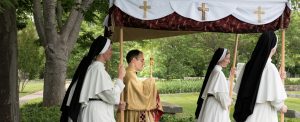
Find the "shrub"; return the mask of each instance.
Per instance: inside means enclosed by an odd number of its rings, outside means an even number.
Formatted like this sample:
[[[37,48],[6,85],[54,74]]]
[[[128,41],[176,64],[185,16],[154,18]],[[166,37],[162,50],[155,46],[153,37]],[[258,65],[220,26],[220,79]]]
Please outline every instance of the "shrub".
[[[21,122],[58,122],[60,118],[60,108],[59,106],[51,107],[44,107],[42,106],[42,102],[33,102],[35,103],[30,103],[26,104],[21,107]],[[40,99],[39,101],[41,101]]]
[[[289,78],[285,79],[285,83],[284,81],[285,85],[300,85],[300,78]]]
[[[171,80],[160,80],[156,82],[158,88],[160,93],[163,94],[180,93],[198,92],[200,91],[202,84],[202,80],[188,80],[175,79]]]

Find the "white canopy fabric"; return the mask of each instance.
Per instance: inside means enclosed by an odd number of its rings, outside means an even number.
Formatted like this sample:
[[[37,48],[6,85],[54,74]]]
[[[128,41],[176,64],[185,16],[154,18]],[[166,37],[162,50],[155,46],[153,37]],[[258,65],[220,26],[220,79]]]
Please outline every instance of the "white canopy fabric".
[[[152,20],[161,18],[173,13],[174,12],[184,17],[192,19],[196,21],[204,22],[207,21],[215,21],[221,19],[230,15],[232,15],[238,19],[247,23],[258,25],[269,23],[278,18],[282,14],[284,10],[287,5],[291,7],[290,1],[286,0],[115,0],[110,3],[112,3],[124,12],[129,15],[138,19],[143,20]],[[202,5],[203,3],[206,10],[205,12],[201,12],[199,9],[203,8]],[[145,12],[143,7],[144,5],[144,1],[147,1],[146,12]],[[260,8],[262,14],[257,14]],[[205,20],[202,19],[203,14],[205,14]],[[145,13],[147,14],[145,18]]]
[[[291,6],[291,0],[110,0],[109,3],[111,8],[110,13],[105,19],[104,24],[109,30],[104,32],[112,33],[112,35],[105,35],[114,41],[118,41],[120,38],[120,27],[122,27],[124,34],[123,39],[124,41],[149,39],[173,36],[189,34],[201,32],[214,32],[237,33],[253,33],[267,31],[269,30],[274,31],[280,28],[288,28]]]

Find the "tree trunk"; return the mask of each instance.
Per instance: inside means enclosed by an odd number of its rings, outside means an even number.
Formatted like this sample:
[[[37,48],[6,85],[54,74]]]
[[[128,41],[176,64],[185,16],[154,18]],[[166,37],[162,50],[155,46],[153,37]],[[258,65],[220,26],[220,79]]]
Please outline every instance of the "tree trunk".
[[[4,9],[0,14],[0,69],[0,108],[2,112],[0,112],[0,121],[3,122],[18,122],[19,120],[19,102],[17,72],[17,40],[16,13],[16,9],[12,7],[8,7],[10,8],[4,8]]]
[[[65,23],[60,23],[59,25],[63,24],[61,28],[56,26],[58,25],[56,17],[57,17],[55,10],[57,6],[57,0],[49,0],[43,1],[41,5],[41,0],[33,0],[33,9],[34,19],[37,31],[43,46],[45,49],[46,59],[45,68],[44,85],[43,106],[49,106],[60,105],[63,99],[65,91],[64,87],[64,83],[66,76],[67,61],[69,54],[72,50],[74,46],[79,35],[80,27],[83,20],[83,11],[86,11],[89,7],[93,0],[75,0],[76,5],[77,4],[81,6],[74,6],[71,10],[69,14],[68,18]]]
[[[50,47],[45,51],[46,57],[45,69],[44,86],[43,104],[44,106],[48,106],[59,105],[63,99],[65,90],[64,87],[64,82],[66,78],[66,74],[67,62],[68,57],[62,49],[65,47],[67,47],[62,44],[61,44],[53,47],[53,49],[49,49],[52,47]],[[62,40],[57,40],[60,41]]]

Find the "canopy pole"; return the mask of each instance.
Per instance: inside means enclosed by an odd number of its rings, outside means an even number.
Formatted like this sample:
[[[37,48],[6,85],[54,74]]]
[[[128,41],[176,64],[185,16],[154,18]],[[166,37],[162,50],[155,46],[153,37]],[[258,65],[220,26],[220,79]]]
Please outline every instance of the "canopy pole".
[[[285,71],[285,29],[282,29],[282,39],[281,54],[281,60],[280,73],[286,72]],[[280,122],[284,122],[284,114],[285,113],[281,112],[281,117]],[[285,79],[283,77],[282,81],[284,85],[285,80],[284,82]]]
[[[238,43],[239,38],[239,34],[236,34],[235,46],[234,50],[234,54],[232,66],[231,68],[236,68],[237,53]],[[232,75],[229,77],[230,85],[230,96],[232,99],[233,91],[233,85],[234,75]]]
[[[150,78],[153,78],[153,68],[154,62],[153,55],[151,55],[150,58]]]
[[[119,56],[120,60],[120,64],[123,65],[123,27],[120,27],[120,41],[119,39],[120,45],[119,44],[120,48],[120,56],[119,54],[120,58]],[[124,111],[122,110],[120,110],[120,117],[121,115],[120,120],[122,122],[124,122]],[[122,91],[121,96],[121,101],[120,99],[121,103],[124,103],[124,95]]]
[[[236,34],[235,44],[234,53],[233,61],[231,69],[232,68],[236,68],[237,52],[238,54],[237,50],[238,46],[239,34]],[[233,94],[233,87],[234,75],[230,75],[229,77],[230,85],[230,90],[229,95],[230,93],[230,98],[232,98]],[[230,106],[228,109],[230,113]]]
[[[153,51],[153,46],[152,42],[150,42],[151,44],[151,49],[150,62],[150,78],[153,78],[153,68],[154,64]]]
[[[285,71],[285,29],[283,25],[284,25],[284,13],[281,18],[281,24],[282,34],[282,38],[281,53],[281,61],[280,70],[280,74],[284,73]],[[282,111],[280,115],[281,116],[280,118],[280,122],[284,122],[284,114]],[[282,78],[283,86],[284,84],[284,82],[285,78]]]

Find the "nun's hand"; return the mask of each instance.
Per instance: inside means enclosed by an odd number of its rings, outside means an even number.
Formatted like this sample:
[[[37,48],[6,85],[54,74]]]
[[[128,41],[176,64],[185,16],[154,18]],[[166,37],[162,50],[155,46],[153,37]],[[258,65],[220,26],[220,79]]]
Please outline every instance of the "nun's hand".
[[[118,73],[118,77],[120,80],[124,80],[123,79],[126,73],[126,71],[123,65],[121,64],[119,64]]]
[[[280,110],[282,113],[286,113],[288,109],[286,105],[283,105]]]
[[[230,76],[233,75],[233,76],[236,75],[236,68],[234,67],[232,68],[231,68],[230,72]]]
[[[284,71],[280,70],[280,75],[281,79],[286,79],[286,71]]]
[[[121,102],[120,100],[119,107],[118,105],[119,110],[124,111],[126,107],[126,102]]]

